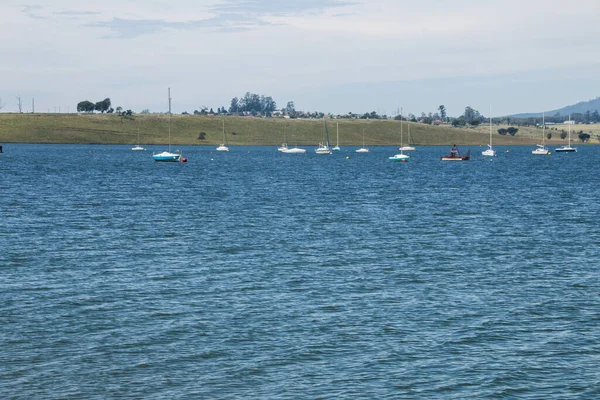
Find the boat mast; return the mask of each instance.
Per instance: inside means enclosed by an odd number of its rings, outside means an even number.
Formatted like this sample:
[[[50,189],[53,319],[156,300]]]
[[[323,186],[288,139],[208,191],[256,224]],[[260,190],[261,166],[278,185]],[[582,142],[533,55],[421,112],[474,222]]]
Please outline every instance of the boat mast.
[[[490,149],[492,146],[492,122],[491,109],[491,105],[489,109],[490,111],[489,122],[490,140]]]
[[[543,112],[543,129],[542,144],[544,147],[545,143],[545,112]]]
[[[403,119],[403,109],[401,106],[400,113],[400,118],[401,136],[401,140],[400,147],[404,146],[403,145],[403,123],[402,125]]]
[[[168,89],[168,103],[169,107],[168,114],[168,125],[169,143],[169,152],[171,152],[171,103],[170,86]]]
[[[569,113],[569,119],[568,136],[568,146],[570,149],[571,145],[571,116]]]

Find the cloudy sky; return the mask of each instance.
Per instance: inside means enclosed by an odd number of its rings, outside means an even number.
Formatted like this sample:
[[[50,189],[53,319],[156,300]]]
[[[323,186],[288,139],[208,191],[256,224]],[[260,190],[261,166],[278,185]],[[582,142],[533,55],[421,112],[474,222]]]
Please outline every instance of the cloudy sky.
[[[298,110],[339,113],[375,111],[392,115],[401,106],[405,113],[435,112],[442,103],[450,115],[459,116],[467,105],[496,115],[549,110],[600,96],[600,0],[556,0],[421,0],[417,1],[313,0],[286,1],[282,0],[145,0],[88,2],[68,0],[2,0],[0,7],[0,94],[5,112],[17,111],[16,95],[23,99],[23,111],[31,111],[31,98],[35,98],[35,112],[74,111],[79,100],[98,101],[110,96],[113,105],[134,110],[163,111],[167,109],[167,88],[171,87],[174,112],[192,111],[201,107],[229,107],[232,98],[250,92],[273,97],[280,109],[293,100]]]

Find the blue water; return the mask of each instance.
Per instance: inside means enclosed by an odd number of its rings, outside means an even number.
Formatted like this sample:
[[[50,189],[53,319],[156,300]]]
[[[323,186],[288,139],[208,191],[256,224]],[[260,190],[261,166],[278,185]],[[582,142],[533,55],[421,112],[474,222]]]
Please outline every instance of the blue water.
[[[409,163],[392,163],[386,158],[398,152],[392,147],[373,148],[371,154],[355,154],[352,147],[330,156],[278,154],[275,147],[233,147],[226,155],[205,147],[183,147],[188,164],[155,164],[149,152],[132,152],[129,146],[5,145],[0,161],[0,399],[190,399],[195,398],[342,399],[487,398],[552,399],[600,397],[600,189],[598,174],[600,148],[580,146],[579,153],[531,156],[531,147],[498,148],[499,157],[484,161],[475,146],[471,162],[440,162],[448,147],[419,148]]]

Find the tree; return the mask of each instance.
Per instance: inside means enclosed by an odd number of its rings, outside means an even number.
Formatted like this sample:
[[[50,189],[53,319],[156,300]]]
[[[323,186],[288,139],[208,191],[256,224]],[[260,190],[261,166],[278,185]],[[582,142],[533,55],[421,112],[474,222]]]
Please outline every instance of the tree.
[[[240,108],[239,101],[237,97],[234,97],[231,101],[230,107],[229,109],[229,113],[236,113],[240,112]]]
[[[590,135],[586,133],[582,133],[584,132],[582,131],[581,130],[578,136],[581,141],[581,142],[585,142],[589,140],[590,139]]]
[[[6,104],[2,102],[1,96],[0,98],[0,110],[4,108]]]
[[[552,137],[552,133],[550,132],[548,132],[547,135],[546,134],[548,140],[550,140]]]
[[[115,110],[117,112],[115,113],[119,113],[120,114],[123,110],[121,106],[117,106]]]
[[[469,106],[468,105],[465,109],[464,116],[464,120],[468,123],[470,124],[476,117],[476,113],[474,109]]]
[[[92,102],[85,100],[86,101],[82,101],[77,104],[77,112],[85,112],[92,113],[94,110],[95,106]]]
[[[567,132],[563,130],[561,130],[561,134],[560,135],[561,139],[563,139],[564,140],[567,136]]]
[[[508,135],[509,133],[511,136],[515,136],[518,131],[518,128],[511,127],[507,128]]]
[[[503,128],[499,128],[501,129],[498,129],[498,134],[503,135],[503,136],[507,134],[507,129]]]
[[[446,107],[444,105],[440,105],[438,108],[441,119],[444,120],[446,119]]]
[[[109,110],[111,106],[111,103],[110,98],[105,98],[105,99],[96,103],[95,104],[94,106],[95,110],[99,111],[102,113],[103,113]]]
[[[295,107],[295,105],[293,101],[288,101],[284,112],[290,116],[295,116],[296,112]]]

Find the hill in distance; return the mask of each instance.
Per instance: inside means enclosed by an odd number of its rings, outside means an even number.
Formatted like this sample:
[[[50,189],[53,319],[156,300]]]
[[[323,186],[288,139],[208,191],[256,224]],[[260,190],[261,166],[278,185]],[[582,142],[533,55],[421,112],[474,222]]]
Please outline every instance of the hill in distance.
[[[562,108],[545,112],[546,116],[556,116],[557,114],[560,116],[566,116],[577,113],[583,114],[587,111],[593,112],[596,110],[600,111],[600,97],[587,101],[580,102],[576,104],[572,105],[566,106]],[[542,117],[542,111],[537,113],[526,113],[510,115],[509,117],[518,118],[533,118]]]

